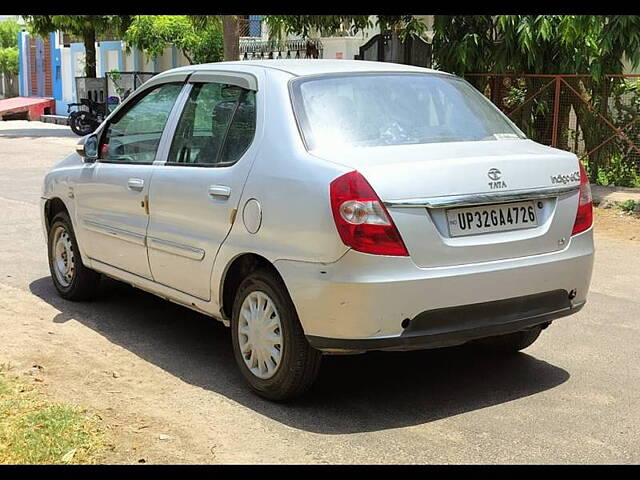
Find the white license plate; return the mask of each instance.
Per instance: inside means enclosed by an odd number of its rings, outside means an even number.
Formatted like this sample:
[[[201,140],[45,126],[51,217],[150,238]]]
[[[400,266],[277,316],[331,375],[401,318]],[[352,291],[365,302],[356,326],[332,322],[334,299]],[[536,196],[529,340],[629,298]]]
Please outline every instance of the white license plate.
[[[536,211],[533,201],[520,202],[450,209],[446,211],[447,220],[451,237],[524,229],[538,226]]]

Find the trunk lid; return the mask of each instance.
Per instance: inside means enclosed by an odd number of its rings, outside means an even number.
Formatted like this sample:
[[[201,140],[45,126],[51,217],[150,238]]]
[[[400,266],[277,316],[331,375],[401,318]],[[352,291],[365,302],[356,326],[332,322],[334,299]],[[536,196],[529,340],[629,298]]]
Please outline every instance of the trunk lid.
[[[527,256],[565,249],[569,242],[578,204],[579,169],[577,159],[574,154],[538,144],[530,140],[511,140],[388,146],[334,150],[313,150],[314,155],[358,170],[367,180],[387,207],[401,235],[414,262],[420,267],[434,267],[458,265]],[[450,234],[446,210],[467,205],[460,205],[431,208],[423,206],[408,208],[397,205],[411,201],[424,205],[427,200],[441,200],[445,197],[468,196],[481,197],[471,204],[502,204],[513,201],[513,193],[525,195],[517,201],[533,200],[538,224],[532,228],[455,237]],[[573,191],[559,194],[553,193],[537,198],[535,194],[558,187],[576,187]]]

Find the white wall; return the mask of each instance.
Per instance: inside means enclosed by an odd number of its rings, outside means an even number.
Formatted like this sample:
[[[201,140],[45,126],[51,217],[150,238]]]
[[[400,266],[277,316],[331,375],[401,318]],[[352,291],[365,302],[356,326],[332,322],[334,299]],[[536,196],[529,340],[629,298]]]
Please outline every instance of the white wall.
[[[66,47],[61,49],[61,67],[62,85],[62,89],[63,101],[70,103],[73,99],[73,88],[72,83],[67,80],[69,77],[69,72],[72,68],[71,63],[70,52],[70,48]]]
[[[353,60],[355,55],[359,55],[359,47],[368,41],[368,38],[364,38],[361,36],[356,37],[324,37],[320,39],[323,47],[322,58],[325,59],[338,59]]]

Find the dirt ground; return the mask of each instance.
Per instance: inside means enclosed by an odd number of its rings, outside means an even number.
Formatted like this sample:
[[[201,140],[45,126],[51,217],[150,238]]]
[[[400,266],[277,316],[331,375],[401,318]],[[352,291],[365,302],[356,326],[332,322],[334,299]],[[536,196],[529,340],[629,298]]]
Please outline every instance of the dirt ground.
[[[0,359],[0,363],[13,365],[12,372],[35,380],[53,400],[79,404],[101,415],[113,442],[100,461],[112,463],[639,463],[640,447],[640,221],[612,210],[596,209],[596,260],[588,303],[580,313],[554,323],[534,345],[508,362],[479,357],[466,347],[417,352],[325,357],[319,380],[307,397],[288,405],[269,403],[250,393],[234,365],[228,329],[201,315],[115,281],[103,281],[98,298],[90,303],[70,303],[58,297],[50,281],[38,209],[42,176],[78,141],[65,127],[8,122],[0,126]]]
[[[634,214],[630,215],[615,208],[606,209],[594,208],[595,219],[595,223],[598,235],[609,237],[616,239],[626,239],[634,241],[640,241],[640,216]]]

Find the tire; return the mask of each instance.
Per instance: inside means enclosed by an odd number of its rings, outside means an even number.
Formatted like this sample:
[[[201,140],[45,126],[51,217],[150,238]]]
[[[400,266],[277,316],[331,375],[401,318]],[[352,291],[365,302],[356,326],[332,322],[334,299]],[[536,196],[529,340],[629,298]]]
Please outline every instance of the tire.
[[[321,352],[312,348],[307,341],[297,315],[295,308],[283,282],[278,276],[267,270],[257,270],[246,277],[237,290],[234,301],[231,326],[234,357],[243,376],[253,391],[265,398],[275,401],[284,401],[300,396],[312,386],[318,374],[321,361]],[[274,346],[263,362],[255,361],[256,365],[252,370],[247,362],[251,363],[251,356],[259,359],[261,354],[254,355],[253,347],[248,354],[246,348],[251,344],[249,335],[239,334],[239,330],[249,332],[246,314],[249,310],[250,304],[255,300],[256,312],[260,312],[264,302],[265,313],[269,310],[268,302],[265,298],[271,301],[272,313],[262,317],[261,321],[255,320],[252,326],[262,328],[269,323],[278,324],[280,328],[265,329],[274,338],[279,335],[279,340],[272,340]],[[263,372],[263,368],[273,368],[273,372]],[[273,367],[279,352],[279,359],[277,367]],[[264,349],[261,357],[265,358]]]
[[[488,350],[494,353],[501,354],[514,354],[532,345],[538,338],[542,330],[542,327],[533,327],[533,328],[509,334],[485,338],[476,341],[476,345],[480,347],[484,350]]]
[[[96,127],[96,123],[90,114],[84,111],[79,111],[77,112],[73,112],[69,117],[69,124],[72,130],[76,135],[83,136],[87,135],[93,132]]]
[[[54,218],[49,229],[48,238],[48,252],[49,266],[53,283],[60,296],[65,299],[73,301],[79,301],[91,299],[96,292],[100,279],[100,274],[84,266],[82,260],[70,218],[66,212],[60,212]],[[67,268],[70,259],[71,267]]]

